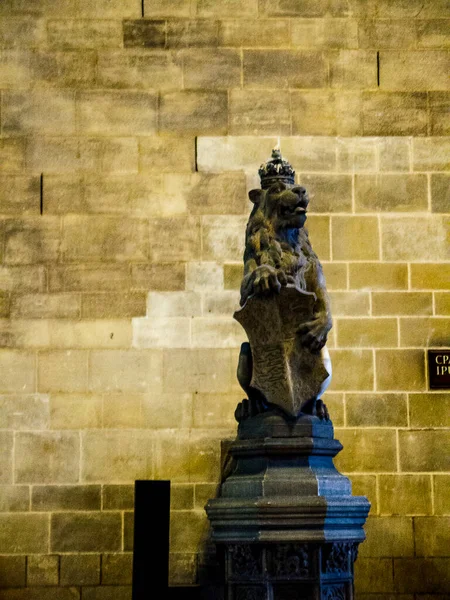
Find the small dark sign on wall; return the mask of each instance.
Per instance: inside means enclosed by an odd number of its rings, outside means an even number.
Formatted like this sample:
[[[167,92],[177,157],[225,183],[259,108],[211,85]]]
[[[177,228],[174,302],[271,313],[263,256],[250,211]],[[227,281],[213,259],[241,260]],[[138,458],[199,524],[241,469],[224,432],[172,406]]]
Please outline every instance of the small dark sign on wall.
[[[430,389],[450,389],[450,350],[428,350],[428,363],[429,381]]]

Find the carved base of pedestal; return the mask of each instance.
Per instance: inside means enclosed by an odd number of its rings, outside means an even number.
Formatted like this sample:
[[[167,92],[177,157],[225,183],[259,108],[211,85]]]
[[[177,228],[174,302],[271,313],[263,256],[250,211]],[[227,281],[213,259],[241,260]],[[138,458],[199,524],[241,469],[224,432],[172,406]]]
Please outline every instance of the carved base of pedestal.
[[[332,422],[321,422],[317,417],[305,416],[293,424],[268,414],[240,427],[238,438],[230,447],[233,467],[221,487],[220,497],[210,500],[206,507],[212,528],[212,539],[216,544],[221,557],[225,583],[225,600],[353,600],[353,566],[359,543],[365,539],[363,528],[370,506],[365,497],[351,496],[351,482],[336,470],[332,458],[342,449],[342,445],[334,439]]]
[[[225,544],[225,565],[227,584],[227,600],[353,600],[353,565],[357,550],[358,543],[337,542],[333,544],[283,543],[263,545],[257,544]]]

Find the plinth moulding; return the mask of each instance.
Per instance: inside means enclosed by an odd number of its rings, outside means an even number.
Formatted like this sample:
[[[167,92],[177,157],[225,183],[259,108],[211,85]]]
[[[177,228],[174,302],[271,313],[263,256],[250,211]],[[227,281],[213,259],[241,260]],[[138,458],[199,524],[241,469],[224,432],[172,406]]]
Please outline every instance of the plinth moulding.
[[[333,426],[326,407],[321,398],[331,379],[331,363],[325,346],[332,323],[329,300],[320,262],[313,250],[304,227],[309,199],[305,188],[295,185],[295,172],[278,149],[274,149],[270,160],[259,168],[261,188],[248,193],[253,206],[247,225],[240,309],[233,315],[246,331],[249,341],[242,345],[238,365],[238,379],[247,396],[236,408],[235,416],[239,424],[237,438],[231,445],[219,497],[209,500],[206,509],[221,562],[226,600],[349,600],[353,598],[353,568],[359,545],[365,538],[363,528],[370,506],[367,498],[351,495],[351,482],[336,470],[332,460],[343,447],[334,437]]]

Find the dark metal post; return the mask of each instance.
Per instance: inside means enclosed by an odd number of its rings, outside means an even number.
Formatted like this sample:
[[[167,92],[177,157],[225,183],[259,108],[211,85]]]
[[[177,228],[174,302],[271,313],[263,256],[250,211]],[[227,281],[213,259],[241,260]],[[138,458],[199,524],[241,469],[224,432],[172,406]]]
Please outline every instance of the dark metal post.
[[[132,600],[149,600],[157,589],[159,597],[164,598],[168,595],[169,543],[170,519],[170,481],[159,481],[137,480],[135,484],[134,538]]]

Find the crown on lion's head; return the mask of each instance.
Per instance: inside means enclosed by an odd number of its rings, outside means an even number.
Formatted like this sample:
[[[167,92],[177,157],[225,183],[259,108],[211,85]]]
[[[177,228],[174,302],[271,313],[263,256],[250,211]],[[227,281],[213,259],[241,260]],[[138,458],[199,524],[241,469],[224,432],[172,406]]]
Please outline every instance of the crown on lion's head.
[[[287,185],[294,185],[295,181],[295,172],[290,163],[282,158],[280,147],[275,147],[272,151],[271,159],[261,165],[258,171],[260,177],[262,189],[267,189],[277,181],[281,181]]]

